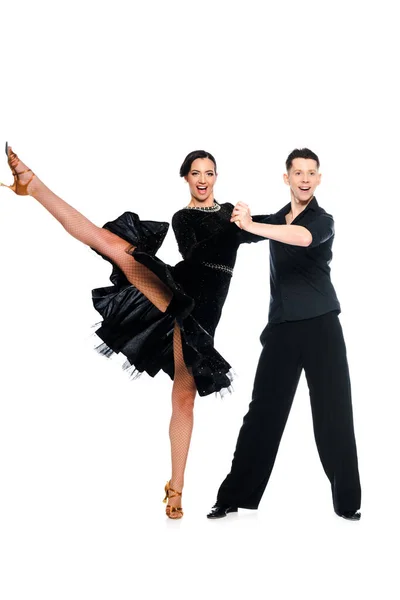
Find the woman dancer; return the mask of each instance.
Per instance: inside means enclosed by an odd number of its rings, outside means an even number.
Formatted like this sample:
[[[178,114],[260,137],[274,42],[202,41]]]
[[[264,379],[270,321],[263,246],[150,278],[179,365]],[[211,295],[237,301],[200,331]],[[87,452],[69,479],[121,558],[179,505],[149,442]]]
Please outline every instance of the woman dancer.
[[[165,488],[166,515],[174,519],[183,517],[181,498],[186,464],[193,426],[193,409],[196,392],[201,396],[229,389],[231,380],[229,363],[214,349],[213,338],[228,291],[239,243],[266,239],[246,233],[229,220],[234,206],[229,203],[220,204],[215,201],[213,189],[217,176],[216,161],[212,155],[204,151],[191,152],[185,159],[179,173],[188,183],[191,196],[190,204],[173,215],[172,225],[183,260],[173,267],[164,263],[155,256],[167,232],[168,223],[141,220],[135,213],[128,212],[99,228],[46,187],[6,144],[8,162],[14,177],[14,183],[8,187],[18,195],[31,195],[58,220],[68,233],[93,249],[112,264],[111,286],[93,290],[93,304],[104,319],[96,333],[102,341],[98,350],[107,356],[121,352],[127,359],[124,366],[133,374],[147,373],[154,377],[162,368],[173,380],[172,399],[172,413],[169,430],[171,445],[172,475]]]

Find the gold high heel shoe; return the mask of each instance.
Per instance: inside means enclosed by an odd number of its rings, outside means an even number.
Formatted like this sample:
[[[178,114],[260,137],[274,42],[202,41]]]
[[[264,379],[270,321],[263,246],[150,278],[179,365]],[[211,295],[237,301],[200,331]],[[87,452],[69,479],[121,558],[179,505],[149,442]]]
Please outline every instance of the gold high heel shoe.
[[[168,505],[166,508],[166,514],[169,518],[174,519],[179,519],[183,517],[183,511],[181,507],[176,507]],[[182,492],[176,491],[170,487],[170,480],[165,486],[165,497],[163,501],[165,504],[169,498],[174,498],[172,497],[182,496]]]
[[[35,176],[31,169],[27,169],[17,173],[16,168],[20,161],[17,155],[8,147],[8,143],[6,142],[5,150],[10,168],[14,177],[14,182],[11,186],[1,183],[0,185],[8,188],[18,195],[29,195],[27,188]],[[32,172],[32,176],[27,183],[21,184],[19,180],[19,176],[24,174],[28,172]]]

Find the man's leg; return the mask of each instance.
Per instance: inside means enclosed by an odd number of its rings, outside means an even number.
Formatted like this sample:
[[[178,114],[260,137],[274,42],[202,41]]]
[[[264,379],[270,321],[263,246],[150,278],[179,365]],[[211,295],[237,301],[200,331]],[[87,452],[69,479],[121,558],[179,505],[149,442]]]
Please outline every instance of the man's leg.
[[[329,314],[308,321],[303,334],[304,346],[304,367],[310,394],[316,443],[322,464],[331,484],[335,511],[339,514],[352,513],[359,509],[361,500],[361,491],[359,478],[357,454],[353,423],[350,380],[345,345],[340,322],[336,313]]]
[[[230,473],[223,482],[218,492],[217,505],[225,505],[246,508],[257,508],[270,476],[298,383],[301,371],[299,344],[296,339],[296,323],[285,323],[267,327],[262,337],[264,345],[260,358],[255,379],[252,400],[240,431]]]

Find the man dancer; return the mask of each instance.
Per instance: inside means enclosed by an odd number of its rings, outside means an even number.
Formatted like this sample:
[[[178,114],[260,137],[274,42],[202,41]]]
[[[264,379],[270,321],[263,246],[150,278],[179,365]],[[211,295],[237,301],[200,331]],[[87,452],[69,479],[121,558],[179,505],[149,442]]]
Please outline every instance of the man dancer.
[[[261,222],[253,222],[247,205],[240,203],[234,209],[231,220],[247,232],[270,239],[270,266],[271,294],[268,324],[260,336],[263,347],[255,379],[252,400],[240,431],[230,473],[220,487],[215,505],[207,516],[211,519],[224,517],[231,512],[237,512],[238,508],[257,509],[269,479],[302,370],[304,369],[310,394],[315,438],[321,462],[331,484],[334,510],[339,516],[351,520],[359,520],[361,495],[353,421],[350,383],[345,344],[339,319],[340,305],[330,279],[330,266],[334,229],[333,218],[319,206],[313,194],[321,179],[318,156],[309,149],[296,150],[287,157],[284,181],[291,189],[291,202],[275,214],[264,217]]]

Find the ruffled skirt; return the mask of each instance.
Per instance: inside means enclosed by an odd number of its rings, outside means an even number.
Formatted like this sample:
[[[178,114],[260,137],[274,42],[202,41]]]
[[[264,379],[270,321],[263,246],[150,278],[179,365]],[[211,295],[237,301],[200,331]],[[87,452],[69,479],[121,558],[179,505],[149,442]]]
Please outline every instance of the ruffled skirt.
[[[114,263],[111,278],[112,286],[94,289],[92,293],[93,305],[104,319],[95,333],[101,340],[96,350],[107,356],[121,353],[127,358],[123,366],[133,378],[145,372],[154,377],[161,369],[174,379],[173,336],[175,321],[180,325],[183,355],[186,366],[193,377],[200,397],[216,392],[223,393],[230,388],[232,377],[230,364],[215,350],[213,335],[222,309],[222,305],[212,314],[214,303],[210,303],[210,312],[199,294],[193,291],[193,286],[188,286],[193,296],[186,290],[183,275],[186,265],[184,261],[174,268],[154,256],[161,245],[168,230],[168,223],[151,221],[141,221],[135,213],[128,212],[103,226],[135,246],[132,257],[156,275],[159,280],[171,290],[173,299],[166,313],[156,308],[147,297],[128,281],[120,269]],[[215,294],[224,301],[229,285],[229,275],[225,275],[225,280],[221,284],[224,290],[221,295],[214,289]],[[190,265],[190,277],[197,277]],[[200,317],[207,314],[207,320]],[[198,269],[208,269],[200,265]]]

